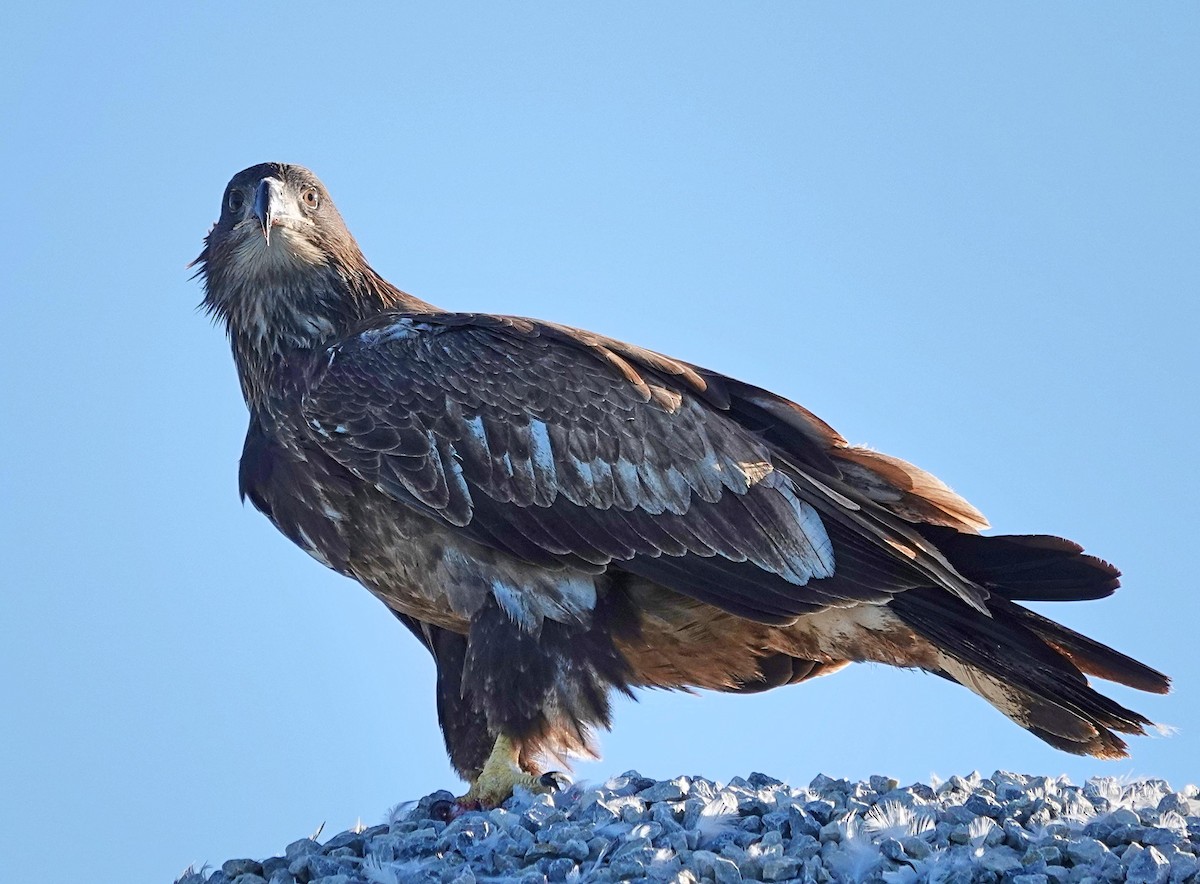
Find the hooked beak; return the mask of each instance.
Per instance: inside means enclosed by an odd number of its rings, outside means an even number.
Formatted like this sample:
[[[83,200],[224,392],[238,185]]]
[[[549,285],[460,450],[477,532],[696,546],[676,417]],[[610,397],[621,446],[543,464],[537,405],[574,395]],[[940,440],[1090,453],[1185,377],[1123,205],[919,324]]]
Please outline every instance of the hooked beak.
[[[283,217],[292,214],[287,211],[286,198],[284,194],[282,182],[275,178],[269,177],[261,180],[255,194],[253,210],[260,223],[265,240],[269,245],[271,228],[277,225]]]

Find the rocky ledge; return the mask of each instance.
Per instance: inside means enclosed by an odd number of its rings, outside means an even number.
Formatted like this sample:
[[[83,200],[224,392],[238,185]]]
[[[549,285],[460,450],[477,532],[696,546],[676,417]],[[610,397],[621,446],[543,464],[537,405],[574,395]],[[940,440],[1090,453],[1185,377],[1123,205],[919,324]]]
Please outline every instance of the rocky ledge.
[[[883,775],[858,783],[818,775],[807,787],[794,787],[758,772],[722,785],[696,776],[657,781],[630,771],[601,785],[578,784],[552,795],[518,794],[502,808],[442,820],[450,793],[438,793],[395,809],[386,824],[340,833],[323,842],[308,837],[290,844],[282,855],[261,860],[231,859],[215,870],[187,871],[176,884],[405,884],[412,881],[463,884],[479,881],[560,882],[610,882],[642,879],[667,882],[801,881],[806,882],[995,882],[999,884],[1200,883],[1200,793],[1194,785],[1177,792],[1161,780],[1124,781],[1097,777],[1078,787],[1065,779],[998,772],[905,786]]]

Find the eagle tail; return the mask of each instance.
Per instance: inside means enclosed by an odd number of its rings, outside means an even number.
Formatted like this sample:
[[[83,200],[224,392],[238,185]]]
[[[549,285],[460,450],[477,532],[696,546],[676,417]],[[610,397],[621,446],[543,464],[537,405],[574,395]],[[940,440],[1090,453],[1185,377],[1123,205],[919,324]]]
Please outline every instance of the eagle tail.
[[[1118,588],[1120,572],[1107,562],[1085,553],[1076,542],[1050,535],[976,535],[924,524],[918,528],[937,545],[956,570],[991,593],[987,605],[993,613],[1018,623],[1069,659],[1080,672],[1153,693],[1167,693],[1170,679],[1156,670],[1013,602],[1018,601],[1082,601],[1108,597]]]
[[[923,524],[916,527],[919,532],[936,545],[949,562],[966,578],[1009,600],[1038,601],[1072,601],[1093,600],[1109,596],[1118,588],[1120,572],[1107,562],[1083,552],[1080,544],[1054,535],[982,535],[962,532],[936,525]]]
[[[932,588],[918,588],[898,595],[888,606],[912,629],[940,651],[936,673],[959,683],[983,697],[1013,721],[1051,745],[1071,753],[1106,758],[1126,757],[1128,748],[1118,734],[1143,734],[1154,722],[1097,692],[1088,683],[1085,672],[1159,694],[1170,690],[1167,676],[997,595],[987,600],[990,618],[943,591]]]

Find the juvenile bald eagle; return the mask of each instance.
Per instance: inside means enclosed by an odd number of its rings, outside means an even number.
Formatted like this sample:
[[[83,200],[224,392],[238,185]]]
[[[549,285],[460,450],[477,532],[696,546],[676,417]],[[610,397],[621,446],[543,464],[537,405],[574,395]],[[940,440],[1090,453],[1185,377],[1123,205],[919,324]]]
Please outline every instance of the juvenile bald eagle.
[[[983,536],[984,516],[935,477],[899,459],[853,445],[802,406],[750,384],[597,334],[521,317],[445,312],[388,284],[369,266],[321,182],[303,167],[268,162],[237,173],[224,190],[221,213],[198,260],[207,309],[227,327],[250,421],[240,466],[240,491],[285,535],[323,564],[365,586],[417,636],[437,661],[437,709],[452,764],[473,785],[464,800],[492,805],[520,784],[539,789],[545,760],[592,751],[591,730],[610,725],[609,693],[648,686],[752,692],[800,682],[859,660],[923,669],[964,685],[1039,738],[1069,752],[1114,759],[1127,753],[1119,734],[1141,733],[1148,720],[1091,689],[1086,674],[1161,693],[1169,689],[1165,675],[1017,604],[1101,598],[1118,587],[1118,571],[1067,540],[1047,535]]]

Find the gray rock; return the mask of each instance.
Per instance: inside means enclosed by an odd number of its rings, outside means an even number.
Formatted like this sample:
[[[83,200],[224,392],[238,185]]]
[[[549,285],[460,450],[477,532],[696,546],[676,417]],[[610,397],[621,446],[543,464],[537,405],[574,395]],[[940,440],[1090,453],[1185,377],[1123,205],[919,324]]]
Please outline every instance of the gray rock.
[[[748,784],[753,787],[760,790],[765,789],[773,789],[781,787],[785,785],[782,781],[760,772],[752,772],[747,780]]]
[[[1093,838],[1083,837],[1068,844],[1066,848],[1067,855],[1071,862],[1077,865],[1089,865],[1101,862],[1108,853],[1108,848],[1101,842]]]
[[[1160,847],[1177,844],[1184,840],[1183,835],[1178,831],[1162,828],[1145,828],[1138,841],[1144,846],[1156,846]]]
[[[1013,819],[1005,819],[1002,825],[1005,835],[1005,843],[1009,846],[1019,851],[1024,852],[1031,845],[1033,840],[1030,834],[1018,823]]]
[[[1181,793],[1173,792],[1166,795],[1161,799],[1156,808],[1160,815],[1170,812],[1177,813],[1185,817],[1191,813],[1191,802]]]
[[[985,870],[1000,874],[1024,867],[1019,854],[1011,848],[1006,846],[1001,846],[984,852],[977,862],[979,867]]]
[[[712,867],[715,881],[719,884],[733,884],[733,882],[740,882],[743,877],[737,863],[730,859],[723,857],[716,857],[713,862]]]
[[[773,811],[760,817],[763,830],[770,832],[780,832],[789,824],[790,816],[789,811]]]
[[[925,801],[933,801],[936,796],[934,791],[929,785],[921,783],[916,783],[908,787],[908,790],[915,796]]]
[[[579,837],[574,837],[566,840],[562,845],[561,852],[568,858],[576,862],[582,862],[588,858],[590,851],[587,842]]]
[[[1172,856],[1170,860],[1171,871],[1170,879],[1173,883],[1191,880],[1195,880],[1200,874],[1200,859],[1193,854],[1180,852]]]
[[[791,857],[766,858],[761,865],[761,876],[763,881],[780,881],[796,877],[801,864],[799,860]]]
[[[878,793],[888,793],[897,788],[899,784],[897,780],[889,777],[877,775],[871,775],[868,780],[871,789]]]
[[[683,861],[679,855],[663,858],[657,857],[651,861],[647,867],[647,877],[654,881],[674,881],[682,871]]]
[[[285,856],[275,856],[262,860],[260,864],[262,876],[268,879],[278,870],[287,868],[289,861]]]
[[[1026,865],[1032,865],[1040,861],[1041,862],[1048,865],[1056,865],[1061,864],[1063,856],[1062,851],[1057,845],[1032,847],[1021,860]]]
[[[247,874],[262,876],[263,872],[263,867],[261,862],[251,859],[231,859],[224,862],[221,867],[221,871],[232,880],[240,875]]]
[[[1108,815],[1108,820],[1115,827],[1125,825],[1137,826],[1141,824],[1141,820],[1137,813],[1127,808],[1119,808]]]
[[[791,836],[795,838],[804,835],[815,838],[819,836],[820,829],[823,823],[807,811],[793,804],[788,810],[788,825]]]
[[[681,800],[687,794],[686,785],[686,778],[678,778],[674,780],[658,782],[637,793],[637,797],[646,802],[674,801]]]
[[[293,842],[285,848],[285,856],[290,861],[302,856],[315,853],[319,853],[321,849],[321,844],[310,838],[304,838]]]
[[[692,850],[688,842],[687,833],[682,830],[670,834],[665,837],[663,846],[681,856],[690,855]]]
[[[838,822],[834,821],[827,824],[820,829],[819,840],[823,843],[832,842],[839,843],[842,839],[842,832]]]
[[[977,793],[970,796],[964,803],[964,808],[977,816],[984,816],[995,819],[999,817],[1003,812],[1003,808],[989,797],[983,794]]]
[[[1136,853],[1133,859],[1127,864],[1126,881],[1130,884],[1166,884],[1170,876],[1170,865],[1158,850],[1152,846]]]
[[[1020,784],[1014,783],[1004,783],[998,785],[995,794],[997,800],[1005,803],[1019,799],[1024,796],[1024,788]]]
[[[832,819],[836,811],[836,802],[826,799],[809,801],[804,804],[803,810],[822,825],[826,824]]]
[[[305,854],[299,856],[290,863],[287,870],[300,884],[307,884],[320,878],[333,876],[345,871],[344,865],[337,860],[317,854]]]
[[[1125,879],[1125,870],[1119,857],[1111,853],[1104,858],[1097,873],[1097,877],[1104,881],[1119,881],[1123,882]]]
[[[1127,844],[1141,841],[1147,832],[1146,828],[1139,823],[1138,825],[1120,825],[1110,831],[1105,838],[1105,843],[1112,847],[1122,844]]]
[[[802,861],[819,854],[821,849],[821,844],[816,838],[806,835],[802,835],[792,839],[789,844],[785,845],[785,855],[792,856]]]
[[[332,837],[323,845],[324,853],[329,854],[336,850],[349,848],[358,856],[363,856],[363,846],[366,840],[364,834],[351,831],[346,831]]]
[[[665,833],[669,833],[682,830],[679,820],[682,816],[682,805],[678,803],[659,802],[651,805],[649,815],[651,820],[659,825]],[[675,808],[680,808],[679,812]]]
[[[759,845],[763,850],[778,848],[777,854],[782,855],[782,848],[785,842],[784,834],[779,830],[771,830],[764,833],[759,840]]]
[[[639,857],[627,857],[613,860],[609,868],[616,877],[623,881],[646,877],[647,870]]]
[[[1121,856],[1122,860],[1122,864],[1126,867],[1137,858],[1140,854],[1144,852],[1144,848],[1138,844],[1125,845],[1123,850],[1119,848],[1113,850],[1114,854]]]

